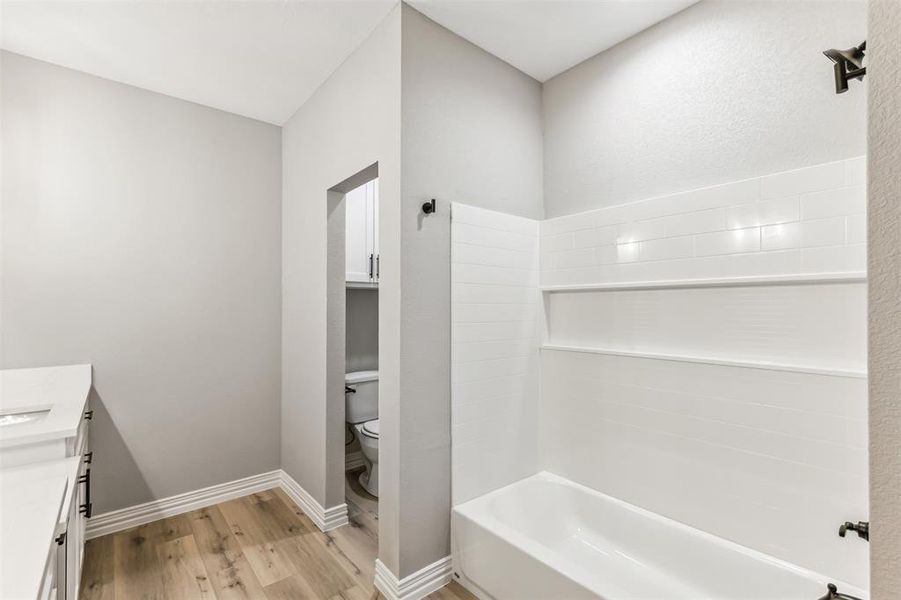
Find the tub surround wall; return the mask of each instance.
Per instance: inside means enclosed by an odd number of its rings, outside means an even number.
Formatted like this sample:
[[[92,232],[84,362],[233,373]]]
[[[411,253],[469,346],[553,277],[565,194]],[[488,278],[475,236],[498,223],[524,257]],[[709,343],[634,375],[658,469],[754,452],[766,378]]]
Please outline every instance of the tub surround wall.
[[[454,504],[459,504],[540,470],[547,470],[630,503],[792,563],[864,588],[867,584],[867,544],[861,540],[836,537],[836,526],[849,518],[867,518],[866,309],[864,203],[865,159],[861,157],[684,193],[538,222],[541,300],[532,324],[525,323],[531,312],[525,238],[509,234],[517,218],[455,204],[452,228]],[[521,332],[539,326],[540,370],[507,380],[493,372],[500,366],[527,364],[535,341]],[[539,455],[527,451],[536,406]],[[630,261],[616,262],[624,247],[636,250]],[[540,378],[540,399],[536,405],[531,385]],[[665,248],[670,243],[685,244],[684,252]],[[778,233],[778,250],[766,246]],[[697,257],[699,247],[711,254]]]
[[[866,85],[857,85],[853,92],[837,96],[823,50],[830,47],[847,48],[867,38],[866,2],[858,1],[783,2],[730,0],[702,1],[548,81],[543,85],[545,212],[552,217],[674,192],[857,156],[866,153]]]
[[[456,203],[453,207],[451,267],[452,273],[452,466],[453,504],[459,504],[537,472],[538,468],[538,343],[538,221]]]
[[[542,468],[639,506],[804,567],[867,587],[867,545],[835,536],[836,525],[850,518],[865,520],[867,511],[865,208],[865,158],[861,157],[548,220],[541,223],[541,276],[547,320],[543,351],[540,431]],[[773,531],[793,532],[775,537]]]
[[[867,514],[866,379],[622,356],[546,350],[542,351],[541,453],[542,468],[633,504],[782,559],[862,587],[867,585],[867,544],[861,540],[836,536],[837,525],[849,519],[865,519]]]
[[[568,286],[630,282],[857,272],[866,271],[866,157],[857,157],[690,191],[549,219],[541,223],[541,286]]]

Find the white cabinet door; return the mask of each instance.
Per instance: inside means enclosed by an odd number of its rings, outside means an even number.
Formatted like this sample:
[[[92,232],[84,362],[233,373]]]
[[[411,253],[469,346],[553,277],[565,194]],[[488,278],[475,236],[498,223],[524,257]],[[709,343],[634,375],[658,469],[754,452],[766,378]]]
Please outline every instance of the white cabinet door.
[[[379,240],[378,221],[379,197],[378,178],[366,184],[367,189],[368,207],[367,215],[368,227],[368,235],[370,252],[374,258],[373,277],[374,281],[378,281],[379,277]]]
[[[378,281],[378,181],[373,180],[347,193],[345,197],[346,227],[345,235],[346,269],[346,282],[369,283]]]
[[[346,271],[346,281],[353,282],[370,282],[370,272],[369,219],[369,200],[366,186],[362,186],[347,193],[345,197],[346,225],[345,235]]]

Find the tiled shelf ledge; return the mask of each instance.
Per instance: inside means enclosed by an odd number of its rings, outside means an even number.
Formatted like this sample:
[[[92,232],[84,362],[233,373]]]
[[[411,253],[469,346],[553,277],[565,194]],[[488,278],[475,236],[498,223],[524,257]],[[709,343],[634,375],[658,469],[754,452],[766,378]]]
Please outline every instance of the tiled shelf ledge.
[[[540,349],[547,350],[608,355],[671,361],[717,365],[776,371],[782,371],[850,378],[864,379],[868,376],[865,370],[845,369],[838,368],[751,360],[739,360],[725,359],[712,356],[687,355],[632,351],[608,348],[575,346],[554,344],[541,344]]]
[[[612,291],[629,290],[676,289],[693,288],[736,287],[780,285],[855,283],[865,282],[867,278],[866,272],[840,272],[838,273],[796,274],[788,275],[693,279],[625,282],[612,282],[588,284],[556,285],[542,285],[538,288],[544,292]]]

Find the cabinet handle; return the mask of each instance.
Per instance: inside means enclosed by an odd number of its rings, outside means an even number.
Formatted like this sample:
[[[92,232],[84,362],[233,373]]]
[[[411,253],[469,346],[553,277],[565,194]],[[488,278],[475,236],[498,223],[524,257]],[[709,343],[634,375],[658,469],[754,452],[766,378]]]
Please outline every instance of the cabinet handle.
[[[380,255],[376,255],[376,273],[375,278],[377,279],[379,278],[380,266]]]
[[[90,518],[92,515],[91,488],[90,482],[91,476],[91,469],[86,469],[85,475],[78,478],[78,483],[81,484],[81,483],[85,484],[85,491],[86,503],[79,505],[79,513],[85,515],[86,518]]]
[[[65,543],[67,534],[67,532],[62,532],[55,538],[55,542],[59,545],[61,546]]]
[[[84,416],[85,420],[92,420],[94,412],[93,410],[89,410],[84,413]]]
[[[370,253],[369,260],[369,278],[372,279],[374,271],[373,272],[374,262],[374,255]]]
[[[84,463],[87,464],[92,464],[93,453],[92,451],[84,454]]]

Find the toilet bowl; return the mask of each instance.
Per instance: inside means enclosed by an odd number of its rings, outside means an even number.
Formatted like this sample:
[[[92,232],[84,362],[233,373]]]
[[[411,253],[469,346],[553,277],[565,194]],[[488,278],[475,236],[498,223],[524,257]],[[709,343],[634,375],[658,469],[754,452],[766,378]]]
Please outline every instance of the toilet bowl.
[[[359,481],[362,487],[373,496],[378,497],[378,452],[379,430],[379,420],[375,419],[367,422],[355,425],[355,430],[358,437],[366,466],[365,471],[359,475]]]
[[[347,373],[345,377],[345,394],[346,422],[353,427],[354,434],[359,441],[364,459],[365,470],[359,477],[360,484],[371,495],[378,497],[378,448],[379,432],[378,409],[378,371],[360,371]]]

